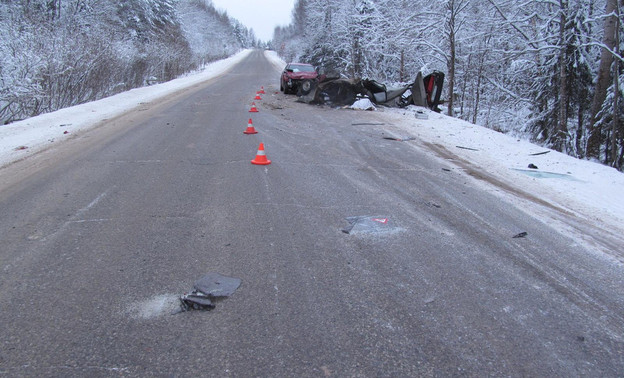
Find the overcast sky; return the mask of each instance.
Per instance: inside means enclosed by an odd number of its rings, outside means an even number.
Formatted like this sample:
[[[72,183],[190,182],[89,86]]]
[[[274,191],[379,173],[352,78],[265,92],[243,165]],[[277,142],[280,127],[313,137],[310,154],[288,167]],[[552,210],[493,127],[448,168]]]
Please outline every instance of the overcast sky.
[[[291,14],[295,0],[211,0],[216,8],[227,11],[228,15],[238,20],[247,27],[253,29],[257,38],[263,41],[269,41],[272,37],[275,26],[282,25],[282,26],[290,24],[291,18]]]

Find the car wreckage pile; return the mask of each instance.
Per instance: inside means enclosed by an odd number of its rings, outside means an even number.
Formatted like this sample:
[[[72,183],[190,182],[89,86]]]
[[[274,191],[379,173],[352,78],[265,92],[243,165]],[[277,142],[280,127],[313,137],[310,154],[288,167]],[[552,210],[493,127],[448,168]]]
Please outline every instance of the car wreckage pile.
[[[413,83],[396,88],[389,88],[375,80],[354,78],[349,79],[337,77],[329,77],[322,75],[312,78],[298,78],[299,80],[287,80],[289,64],[284,71],[282,78],[281,86],[286,94],[288,89],[299,96],[298,101],[313,104],[326,104],[336,106],[350,105],[362,98],[368,98],[373,104],[394,107],[404,107],[411,105],[426,107],[440,113],[438,106],[441,102],[441,94],[445,75],[437,70],[423,77],[420,71]]]

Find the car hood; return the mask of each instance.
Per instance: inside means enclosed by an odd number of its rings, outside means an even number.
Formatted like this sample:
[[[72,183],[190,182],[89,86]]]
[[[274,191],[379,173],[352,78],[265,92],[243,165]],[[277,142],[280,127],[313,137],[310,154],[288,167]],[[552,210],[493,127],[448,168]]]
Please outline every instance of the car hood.
[[[315,72],[288,72],[287,76],[292,79],[313,79],[317,77],[319,73]]]

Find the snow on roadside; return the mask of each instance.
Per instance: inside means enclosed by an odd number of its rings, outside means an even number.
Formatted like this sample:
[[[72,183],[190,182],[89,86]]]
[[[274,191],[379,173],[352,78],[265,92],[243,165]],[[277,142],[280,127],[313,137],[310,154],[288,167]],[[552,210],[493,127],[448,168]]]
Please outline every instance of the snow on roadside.
[[[458,119],[421,108],[411,106],[407,109],[391,109],[385,112],[396,126],[426,142],[443,146],[458,157],[470,162],[480,169],[498,179],[548,202],[569,210],[578,216],[608,226],[620,228],[624,221],[624,203],[618,199],[624,191],[624,174],[615,169],[595,162],[577,159],[562,153],[539,146],[527,141]],[[418,109],[428,115],[428,119],[419,119],[414,115]],[[531,164],[538,169],[528,168]]]
[[[96,101],[63,109],[6,125],[0,126],[0,167],[34,154],[46,148],[51,144],[67,139],[75,132],[86,130],[96,125],[103,120],[113,118],[142,104],[162,98],[182,89],[187,88],[222,74],[247,56],[253,50],[243,50],[232,57],[209,64],[201,71],[167,82],[155,85],[138,88]]]

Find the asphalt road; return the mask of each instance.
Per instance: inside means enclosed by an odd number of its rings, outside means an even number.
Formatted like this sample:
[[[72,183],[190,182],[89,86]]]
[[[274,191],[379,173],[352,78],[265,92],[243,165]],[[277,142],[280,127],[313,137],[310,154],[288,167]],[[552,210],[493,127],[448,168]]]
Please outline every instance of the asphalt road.
[[[624,372],[624,283],[621,265],[563,235],[528,213],[475,186],[473,180],[420,141],[399,142],[381,139],[389,131],[380,114],[303,105],[278,92],[278,71],[257,51],[221,77],[118,117],[49,150],[0,170],[0,375],[13,376],[340,376],[621,376]],[[231,297],[218,301],[213,312],[192,311],[175,314],[177,298],[208,271],[242,279],[242,284]],[[251,165],[260,141],[265,145],[270,166]],[[371,229],[358,222],[350,234],[343,232],[352,216],[366,216]],[[254,94],[263,85],[267,90],[255,113],[248,113]],[[243,135],[251,116],[258,135]],[[511,238],[524,230],[526,238]]]

